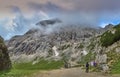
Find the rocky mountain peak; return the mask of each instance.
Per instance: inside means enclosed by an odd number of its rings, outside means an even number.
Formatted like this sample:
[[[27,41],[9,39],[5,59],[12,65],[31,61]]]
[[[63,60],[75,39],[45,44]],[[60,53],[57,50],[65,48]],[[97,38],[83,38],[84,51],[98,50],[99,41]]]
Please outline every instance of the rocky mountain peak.
[[[54,19],[44,20],[43,20],[37,23],[36,25],[43,26],[45,27],[49,25],[52,25],[63,22],[59,19],[57,18]]]
[[[106,25],[104,29],[107,30],[108,30],[114,27],[114,25],[113,24],[110,24]]]
[[[25,35],[32,34],[33,34],[39,31],[39,29],[34,28],[29,30],[25,33]]]

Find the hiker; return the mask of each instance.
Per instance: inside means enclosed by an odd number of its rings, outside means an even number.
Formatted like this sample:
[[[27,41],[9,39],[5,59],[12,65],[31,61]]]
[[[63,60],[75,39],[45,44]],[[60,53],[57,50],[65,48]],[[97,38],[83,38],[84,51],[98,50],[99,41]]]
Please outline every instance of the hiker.
[[[97,64],[94,60],[93,66],[94,64],[94,67],[97,67]]]
[[[68,64],[66,60],[64,60],[64,67],[67,68],[68,68]]]
[[[89,63],[87,61],[86,66],[86,73],[90,72],[89,71]]]

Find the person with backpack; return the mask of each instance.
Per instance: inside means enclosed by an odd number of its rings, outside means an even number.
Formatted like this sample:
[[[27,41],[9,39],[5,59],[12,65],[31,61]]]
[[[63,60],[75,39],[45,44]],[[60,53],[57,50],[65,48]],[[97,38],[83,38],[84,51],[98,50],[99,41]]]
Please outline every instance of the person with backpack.
[[[90,72],[89,71],[89,64],[90,63],[86,62],[86,73]]]

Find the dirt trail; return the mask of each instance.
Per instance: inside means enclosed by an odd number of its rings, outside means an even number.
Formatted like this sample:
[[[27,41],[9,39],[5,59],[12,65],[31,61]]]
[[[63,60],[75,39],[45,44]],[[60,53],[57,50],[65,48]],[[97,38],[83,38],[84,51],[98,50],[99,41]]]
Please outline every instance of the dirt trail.
[[[69,69],[62,69],[49,71],[45,71],[43,72],[37,73],[31,76],[32,77],[120,77],[120,74],[119,76],[105,75],[101,74],[103,73],[85,73],[83,69],[82,71],[81,68],[73,68]]]

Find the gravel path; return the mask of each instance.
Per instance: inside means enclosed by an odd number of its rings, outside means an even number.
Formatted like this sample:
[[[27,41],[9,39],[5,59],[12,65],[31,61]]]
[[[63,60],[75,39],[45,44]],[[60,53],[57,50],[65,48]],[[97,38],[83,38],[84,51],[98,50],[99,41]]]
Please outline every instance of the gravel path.
[[[85,73],[85,71],[83,70],[80,69],[82,68],[73,68],[69,69],[63,69],[48,71],[40,72],[33,75],[30,77],[120,77],[120,74],[119,76],[105,75],[104,73],[104,75],[101,73]]]

